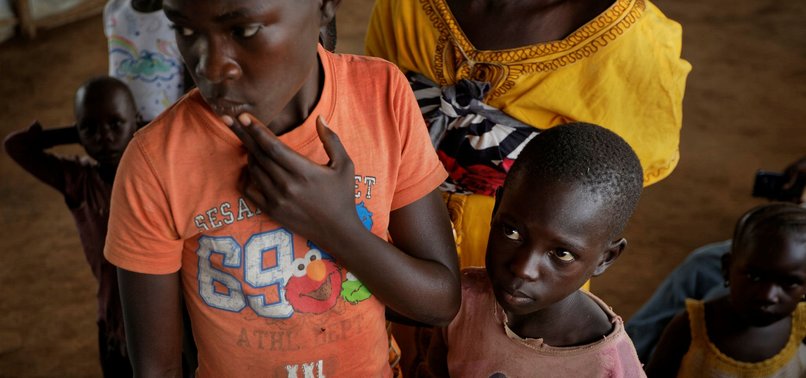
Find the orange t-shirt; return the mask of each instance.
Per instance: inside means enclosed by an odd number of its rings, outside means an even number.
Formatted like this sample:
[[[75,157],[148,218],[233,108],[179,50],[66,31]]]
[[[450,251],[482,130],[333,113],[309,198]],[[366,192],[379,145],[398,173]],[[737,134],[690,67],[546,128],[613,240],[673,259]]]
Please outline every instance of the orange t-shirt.
[[[209,108],[195,89],[137,134],[124,154],[115,182],[105,255],[111,263],[133,272],[164,274],[180,271],[199,354],[198,376],[315,376],[390,376],[383,305],[357,279],[311,242],[275,222],[243,198],[236,185],[246,163],[247,155],[240,141]],[[390,211],[409,205],[434,189],[447,177],[431,145],[418,107],[405,78],[395,66],[379,59],[327,53],[320,46],[319,55],[326,77],[320,100],[305,123],[280,137],[283,142],[320,165],[329,161],[315,130],[315,118],[321,114],[340,138],[355,165],[355,204],[360,219],[373,233],[386,240]]]

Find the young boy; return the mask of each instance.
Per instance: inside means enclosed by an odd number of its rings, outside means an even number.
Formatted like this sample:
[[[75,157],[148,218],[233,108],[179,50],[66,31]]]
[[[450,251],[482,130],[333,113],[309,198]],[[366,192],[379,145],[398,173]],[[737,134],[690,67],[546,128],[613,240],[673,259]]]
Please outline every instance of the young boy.
[[[577,123],[555,127],[542,133],[529,142],[512,168],[502,188],[498,190],[487,250],[486,268],[466,268],[462,275],[462,303],[459,313],[447,328],[435,332],[428,358],[429,369],[438,376],[471,377],[519,377],[534,376],[557,377],[635,377],[644,375],[634,347],[624,331],[621,318],[597,297],[579,289],[590,277],[600,275],[620,256],[627,242],[620,236],[638,201],[642,188],[642,170],[636,155],[626,142],[612,132],[595,125]]]
[[[198,87],[137,134],[123,158],[114,190],[106,257],[119,267],[122,299],[133,366],[138,375],[176,375],[180,368],[180,296],[185,295],[199,352],[198,376],[390,376],[384,306],[417,321],[445,325],[459,308],[458,265],[448,218],[435,187],[447,177],[431,146],[415,100],[404,77],[393,65],[377,59],[331,54],[317,44],[321,27],[329,23],[339,2],[335,0],[205,0],[201,1],[165,0],[162,7],[175,26],[179,49]]]
[[[97,315],[99,350],[101,366],[105,377],[132,377],[132,370],[126,353],[123,320],[118,291],[118,284],[115,267],[103,258],[103,248],[106,235],[112,187],[118,163],[136,128],[136,112],[132,95],[124,83],[109,77],[99,77],[87,81],[78,89],[75,99],[75,125],[62,128],[44,130],[37,121],[27,129],[11,133],[4,142],[5,150],[13,160],[38,179],[62,193],[75,221],[87,261],[98,284],[97,299],[98,308]],[[46,151],[52,146],[80,143],[92,159],[82,156],[62,157]]]

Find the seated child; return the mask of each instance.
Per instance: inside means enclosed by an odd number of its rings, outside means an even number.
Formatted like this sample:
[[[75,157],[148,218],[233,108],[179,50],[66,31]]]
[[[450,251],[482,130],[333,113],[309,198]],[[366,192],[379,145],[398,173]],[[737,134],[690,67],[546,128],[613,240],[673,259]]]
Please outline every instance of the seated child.
[[[460,308],[459,269],[448,216],[436,188],[447,176],[428,140],[427,131],[407,81],[396,67],[380,59],[330,53],[318,43],[322,27],[331,22],[339,0],[165,0],[162,7],[175,28],[178,47],[197,87],[137,133],[123,156],[115,185],[105,255],[118,268],[129,350],[136,375],[176,375],[180,369],[181,328],[180,298],[186,299],[199,358],[198,377],[297,376],[391,377],[385,317],[386,307],[413,320],[445,326]]]
[[[116,270],[103,256],[112,187],[118,163],[136,128],[136,111],[132,95],[126,85],[116,79],[108,77],[98,77],[85,82],[77,91],[75,99],[75,114],[76,124],[68,127],[44,130],[38,122],[34,122],[29,128],[10,134],[4,142],[5,149],[11,158],[32,175],[61,193],[74,218],[87,261],[98,284],[97,299],[97,315],[99,351],[102,371],[105,377],[122,377],[133,376],[125,346],[124,328],[118,289]],[[61,156],[45,151],[52,146],[80,143],[89,156]]]
[[[665,329],[647,368],[649,377],[806,377],[806,346],[802,342],[806,336],[806,239],[806,209],[788,203],[774,203],[757,207],[746,213],[737,223],[730,252],[722,258],[723,277],[730,293],[707,301],[687,300],[685,311],[674,318]]]
[[[555,127],[540,134],[527,144],[497,194],[486,258],[486,268],[466,268],[462,275],[462,302],[459,313],[447,328],[435,331],[428,357],[428,367],[434,375],[460,377],[525,377],[529,376],[562,377],[636,377],[644,375],[634,347],[624,331],[622,321],[604,302],[580,288],[590,277],[600,275],[620,256],[627,242],[620,236],[638,201],[642,188],[642,170],[637,157],[628,144],[613,132],[591,124],[575,123]]]
[[[731,240],[710,243],[695,250],[663,280],[649,299],[625,324],[625,328],[633,341],[641,361],[647,362],[664,329],[674,317],[686,308],[686,299],[706,300],[727,294],[729,289],[723,285],[724,281],[721,264],[722,257],[731,250]],[[803,205],[806,200],[806,155],[790,164],[784,169],[786,180],[782,193],[787,193],[780,199]]]

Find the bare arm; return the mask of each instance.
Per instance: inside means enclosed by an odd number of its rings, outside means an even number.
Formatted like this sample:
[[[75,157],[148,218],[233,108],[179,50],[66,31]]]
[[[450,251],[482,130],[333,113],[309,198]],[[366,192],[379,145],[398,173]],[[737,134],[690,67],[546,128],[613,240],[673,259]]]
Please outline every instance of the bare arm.
[[[8,155],[20,166],[38,179],[62,193],[65,191],[65,181],[63,173],[59,166],[59,160],[45,150],[58,145],[78,143],[78,133],[75,126],[44,130],[38,122],[34,122],[31,126],[24,130],[17,131],[8,135],[4,141],[4,147]]]
[[[250,153],[247,185],[243,188],[244,194],[268,215],[297,233],[310,239],[333,255],[358,278],[385,304],[399,314],[417,321],[434,325],[445,325],[453,318],[460,306],[459,269],[447,211],[438,193],[434,191],[414,202],[390,213],[389,231],[394,245],[374,235],[362,225],[356,213],[353,192],[354,166],[335,133],[320,119],[316,128],[331,161],[325,166],[318,165],[285,146],[269,129],[256,121],[234,124],[233,128]]]
[[[691,337],[688,313],[684,312],[674,317],[665,329],[651,358],[649,363],[646,368],[647,376],[652,378],[657,377],[676,377],[681,363],[691,344]]]
[[[128,348],[133,369],[136,377],[182,377],[181,353],[182,349],[182,323],[180,282],[179,273],[164,275],[154,275],[137,273],[118,268],[118,275]]]
[[[335,253],[343,264],[365,283],[378,298],[397,313],[415,320],[429,324],[445,325],[452,320],[458,310],[460,302],[458,262],[447,213],[440,196],[435,190],[419,200],[390,214],[389,229],[394,246],[363,229],[360,238],[342,232],[345,237],[332,243],[331,250],[350,253]]]

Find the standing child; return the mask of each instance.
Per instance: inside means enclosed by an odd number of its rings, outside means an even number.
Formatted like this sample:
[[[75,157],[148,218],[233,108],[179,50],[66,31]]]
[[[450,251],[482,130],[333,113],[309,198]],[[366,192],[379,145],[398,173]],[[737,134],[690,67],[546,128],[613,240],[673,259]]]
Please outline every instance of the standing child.
[[[10,134],[3,144],[10,157],[24,169],[43,182],[62,193],[75,221],[87,261],[98,284],[97,299],[98,308],[97,312],[98,338],[101,367],[105,377],[131,377],[132,373],[125,346],[124,328],[115,267],[103,257],[103,248],[106,235],[112,187],[118,163],[136,128],[135,105],[131,94],[124,83],[109,77],[100,77],[89,80],[78,89],[75,100],[75,125],[63,128],[43,130],[37,121],[27,129]],[[82,156],[62,157],[46,151],[52,146],[80,143],[92,159]]]
[[[458,266],[448,218],[435,187],[447,177],[430,143],[415,100],[405,79],[395,66],[378,59],[332,54],[317,44],[321,27],[331,22],[338,0],[165,0],[162,7],[175,26],[179,49],[198,86],[135,136],[123,158],[113,194],[110,227],[105,254],[119,269],[121,293],[134,371],[139,375],[176,375],[180,369],[181,297],[187,302],[199,354],[197,376],[390,376],[384,306],[417,321],[445,325],[459,309]]]
[[[723,276],[730,293],[707,301],[687,300],[685,311],[670,322],[663,334],[647,368],[650,377],[803,377],[806,373],[806,346],[802,342],[806,336],[806,233],[806,209],[792,204],[774,203],[754,208],[746,213],[737,224],[730,253],[723,256]]]
[[[620,256],[627,242],[620,236],[638,201],[642,188],[642,170],[636,155],[627,143],[614,133],[595,125],[577,123],[555,127],[540,134],[527,144],[497,194],[486,258],[486,268],[466,268],[462,275],[462,303],[459,313],[446,329],[435,331],[428,357],[429,369],[437,376],[470,377],[643,377],[643,372],[634,348],[623,328],[622,320],[601,300],[580,288],[590,277],[600,275]]]
[[[185,73],[184,66],[176,46],[175,36],[170,23],[162,11],[162,0],[109,0],[104,9],[104,29],[108,42],[109,64],[109,75],[125,82],[130,88],[137,104],[138,122],[142,124],[148,123],[185,93]]]

